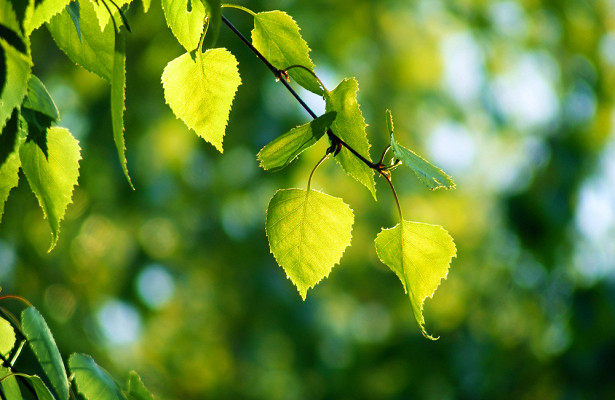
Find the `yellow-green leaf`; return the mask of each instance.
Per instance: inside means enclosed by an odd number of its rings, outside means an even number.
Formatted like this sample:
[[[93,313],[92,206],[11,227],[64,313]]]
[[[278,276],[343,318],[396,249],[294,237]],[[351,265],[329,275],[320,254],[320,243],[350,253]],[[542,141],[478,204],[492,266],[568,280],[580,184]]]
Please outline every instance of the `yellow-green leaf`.
[[[126,60],[125,49],[125,40],[126,32],[123,30],[115,34],[115,44],[112,79],[111,82],[111,94],[110,99],[112,127],[114,141],[118,155],[124,174],[130,185],[134,188],[128,172],[126,155],[125,154],[124,123],[123,116],[125,108],[125,64]]]
[[[165,99],[176,116],[201,137],[213,145],[221,152],[223,151],[222,143],[233,99],[236,91],[241,82],[235,57],[224,48],[208,49],[204,54],[197,50],[194,61],[190,54],[186,53],[172,61],[165,67],[162,77]]]
[[[446,278],[451,260],[456,256],[456,248],[452,237],[440,226],[408,221],[404,220],[393,228],[382,230],[375,240],[376,251],[380,260],[396,273],[403,285],[405,291],[409,296],[415,318],[419,325],[422,333],[425,337],[433,340],[437,339],[427,333],[424,326],[423,305],[426,297],[432,297],[441,280]]]
[[[4,206],[11,190],[18,185],[19,178],[19,170],[21,166],[19,155],[19,148],[25,136],[22,132],[19,126],[19,114],[16,108],[0,133],[0,220],[1,222],[4,210]]]
[[[52,242],[49,250],[51,251],[57,242],[60,229],[60,223],[64,216],[67,206],[72,200],[73,187],[77,184],[79,173],[80,148],[77,141],[66,128],[52,127],[47,130],[47,157],[35,141],[30,140],[20,147],[20,156],[23,170],[33,192],[37,198],[45,216],[48,220],[52,231]]]
[[[24,28],[28,37],[31,33],[31,32],[50,20],[53,16],[59,13],[68,5],[71,0],[43,0],[34,2],[34,5],[27,9]]]
[[[366,124],[357,102],[358,82],[353,78],[343,80],[334,90],[325,92],[326,106],[326,111],[337,111],[337,116],[331,127],[334,133],[366,159],[371,161],[369,153],[370,144],[367,139],[366,130]],[[369,189],[376,200],[376,192],[373,174],[373,170],[344,147],[335,158],[346,172]]]
[[[294,65],[301,65],[311,70],[315,67],[309,56],[310,49],[300,33],[300,29],[294,20],[287,14],[281,11],[258,12],[254,17],[254,28],[252,32],[252,40],[253,44],[273,66],[279,69],[285,69]],[[290,77],[303,87],[319,95],[323,94],[323,90],[318,82],[311,73],[301,68],[294,68],[289,71]]]
[[[351,241],[351,233],[354,217],[352,210],[343,200],[314,190],[288,189],[277,191],[270,202],[267,211],[266,230],[271,251],[279,264],[285,271],[288,277],[296,286],[302,298],[306,298],[307,291],[328,275],[335,264],[339,262],[344,251]]]
[[[162,0],[162,7],[167,24],[176,38],[183,47],[189,52],[197,48],[203,29],[204,22],[206,15],[205,7],[201,0]]]
[[[329,112],[317,118],[310,122],[297,127],[278,137],[261,149],[257,156],[260,161],[260,166],[266,170],[280,170],[288,165],[300,154],[319,140],[327,130],[335,118],[336,112]]]
[[[3,318],[0,318],[0,353],[5,361],[8,357],[15,344],[16,340],[15,332],[10,322]]]

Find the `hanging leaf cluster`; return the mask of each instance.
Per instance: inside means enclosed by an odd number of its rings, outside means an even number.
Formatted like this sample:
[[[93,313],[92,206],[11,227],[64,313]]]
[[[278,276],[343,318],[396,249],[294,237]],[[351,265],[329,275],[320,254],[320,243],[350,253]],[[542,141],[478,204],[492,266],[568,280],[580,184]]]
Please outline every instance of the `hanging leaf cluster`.
[[[423,336],[434,339],[427,333],[422,310],[425,299],[433,295],[441,280],[445,278],[456,249],[452,238],[442,227],[404,220],[391,177],[398,165],[406,165],[428,189],[455,188],[452,178],[413,151],[402,146],[395,139],[391,111],[385,111],[390,142],[377,163],[372,160],[366,126],[357,97],[359,85],[355,78],[345,78],[332,90],[325,87],[314,71],[316,67],[310,56],[310,50],[293,18],[281,11],[255,12],[239,5],[222,4],[217,0],[160,0],[167,26],[186,52],[167,64],[161,75],[165,101],[178,119],[221,153],[232,104],[241,82],[237,59],[227,49],[214,47],[222,25],[226,26],[253,51],[278,80],[300,99],[290,84],[300,86],[322,97],[327,112],[317,116],[300,100],[313,119],[284,133],[262,148],[257,156],[263,170],[278,171],[288,166],[305,151],[326,137],[330,145],[321,162],[333,157],[349,176],[368,189],[373,199],[377,199],[375,176],[387,180],[395,199],[400,221],[395,227],[382,230],[374,240],[378,257],[400,278]],[[31,71],[30,34],[44,24],[59,48],[76,64],[97,75],[109,84],[112,133],[120,164],[128,182],[132,186],[127,165],[124,130],[126,59],[125,43],[130,29],[125,12],[133,0],[6,0],[0,8],[0,72],[0,127],[0,219],[10,191],[18,184],[21,168],[49,223],[52,236],[50,251],[59,240],[60,226],[79,176],[80,147],[70,131],[55,125],[61,120],[56,105],[44,85]],[[350,244],[355,212],[343,200],[311,189],[310,182],[316,166],[309,176],[307,189],[281,189],[274,194],[268,206],[265,227],[271,251],[304,300],[308,291],[329,274]],[[102,388],[109,382],[90,358],[77,355],[69,359],[80,392],[86,396],[93,389],[80,382],[96,376]],[[222,14],[222,9],[246,11],[254,20],[250,41]],[[52,383],[55,390],[62,390],[64,383]],[[151,1],[143,0],[143,9],[147,12]],[[389,149],[394,155],[385,162]]]

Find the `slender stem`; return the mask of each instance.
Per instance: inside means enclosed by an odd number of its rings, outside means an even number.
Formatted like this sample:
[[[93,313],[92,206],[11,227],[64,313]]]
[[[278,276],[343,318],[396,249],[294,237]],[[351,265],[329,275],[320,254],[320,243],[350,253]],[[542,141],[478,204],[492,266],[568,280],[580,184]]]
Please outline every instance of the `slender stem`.
[[[278,69],[274,66],[264,57],[260,51],[253,46],[251,42],[248,41],[226,17],[222,16],[222,20],[239,38],[267,67],[274,75],[287,89],[307,112],[312,118],[316,119],[318,117],[305,102],[301,98],[285,79],[280,79],[283,74],[283,71]],[[375,170],[380,171],[380,166],[370,161],[364,157],[353,148],[342,140],[341,138],[334,134],[332,130],[328,128],[327,135],[333,143],[339,143],[351,152],[355,156],[370,168]]]
[[[256,13],[249,9],[245,7],[239,5],[227,3],[221,4],[222,9],[223,8],[231,8],[238,9],[247,13],[253,16],[256,16]]]
[[[384,171],[378,170],[379,174],[384,177],[388,183],[392,191],[396,204],[400,220],[401,221],[403,221],[403,217],[402,212],[397,194],[393,184],[390,178],[390,175]]]
[[[388,151],[391,147],[392,146],[388,145],[383,152],[379,161],[379,164],[382,165],[385,157]]]
[[[32,305],[28,300],[21,296],[15,295],[2,295],[4,296],[0,296],[0,301],[7,299],[15,299],[20,301],[24,303],[26,306],[31,307]]]
[[[328,157],[331,153],[329,150],[327,152],[320,160],[315,166],[311,172],[308,179],[307,190],[308,191],[309,191],[311,186],[311,182],[313,175],[316,170]]]

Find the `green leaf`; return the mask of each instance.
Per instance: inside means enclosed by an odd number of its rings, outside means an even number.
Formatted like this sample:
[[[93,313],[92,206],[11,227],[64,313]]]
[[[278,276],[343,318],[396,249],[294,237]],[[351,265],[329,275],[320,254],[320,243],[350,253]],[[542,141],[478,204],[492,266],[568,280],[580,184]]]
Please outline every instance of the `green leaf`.
[[[52,394],[49,389],[44,383],[41,378],[35,375],[31,375],[19,374],[28,380],[33,388],[37,396],[37,400],[55,400]]]
[[[81,38],[80,15],[80,6],[78,0],[72,0],[72,2],[71,3],[67,5],[66,10],[70,16],[76,29],[79,39],[81,42]]]
[[[431,190],[435,190],[440,188],[451,189],[455,189],[455,184],[452,178],[440,169],[427,161],[412,151],[398,144],[394,139],[393,131],[394,131],[392,116],[391,112],[387,109],[387,124],[390,134],[390,140],[391,146],[396,158],[400,160],[402,164],[411,168],[419,180]]]
[[[1,391],[4,396],[5,400],[23,400],[17,381],[11,370],[0,365],[0,385]]]
[[[111,118],[112,122],[113,136],[117,151],[123,171],[131,187],[134,189],[131,179],[128,172],[127,163],[125,152],[126,150],[124,136],[124,123],[123,116],[125,108],[125,64],[126,60],[125,49],[125,31],[121,30],[118,34],[116,32],[113,71],[111,86]]]
[[[18,151],[23,139],[20,134],[19,123],[19,116],[16,108],[10,119],[4,127],[0,136],[0,222],[1,222],[4,210],[4,206],[11,190],[18,185],[19,177],[19,171],[21,164]]]
[[[77,141],[66,128],[52,127],[47,130],[47,140],[48,158],[34,141],[27,141],[20,149],[20,156],[23,170],[31,188],[37,198],[45,216],[49,221],[52,232],[52,241],[49,251],[51,251],[57,242],[59,234],[60,222],[63,218],[66,208],[71,201],[73,188],[77,183],[79,172],[80,148]]]
[[[402,220],[395,228],[383,229],[377,236],[375,240],[376,251],[381,261],[397,274],[410,298],[414,315],[424,337],[434,340],[438,339],[427,334],[424,326],[423,305],[426,297],[432,297],[441,280],[446,278],[451,260],[456,256],[456,248],[452,237],[440,226]]]
[[[310,49],[300,33],[300,29],[294,20],[287,14],[281,11],[258,12],[254,17],[254,28],[252,32],[252,43],[272,65],[279,69],[285,69],[293,65],[301,65],[311,70],[315,67],[309,56]],[[300,85],[311,92],[322,95],[324,91],[315,77],[307,71],[301,68],[294,68],[288,71],[290,76]]]
[[[153,400],[153,396],[148,390],[145,386],[140,377],[135,371],[131,371],[128,378],[127,391],[128,397],[133,400]]]
[[[29,77],[32,64],[28,40],[21,35],[19,25],[10,2],[4,0],[0,5],[0,104],[0,127],[4,126],[14,109],[21,104],[27,90],[27,84]]]
[[[40,365],[45,373],[55,392],[60,400],[67,400],[69,396],[69,383],[64,365],[54,339],[44,319],[35,307],[29,307],[22,312],[22,325],[24,333],[29,344]]]
[[[297,127],[278,137],[268,144],[263,147],[257,156],[263,169],[275,171],[283,168],[290,164],[298,155],[318,141],[328,129],[336,117],[336,112],[329,112],[317,118],[310,122]]]
[[[94,0],[93,5],[99,22],[100,30],[101,31],[105,30],[110,19],[112,18],[114,23],[116,24],[118,29],[123,23],[123,21],[120,15],[118,8],[121,8],[124,4],[128,4],[133,0],[113,0],[113,4],[110,0]]]
[[[14,346],[16,342],[16,338],[14,329],[10,322],[3,318],[0,318],[0,355],[2,355],[3,359],[8,359],[10,353]]]
[[[197,48],[199,43],[200,38],[203,31],[204,20],[206,16],[205,7],[200,0],[162,0],[161,2],[166,21],[172,32],[182,46],[189,52]]]
[[[165,99],[176,116],[201,137],[215,146],[219,151],[223,153],[222,142],[233,99],[236,91],[241,82],[235,57],[224,48],[208,49],[205,53],[196,52],[194,61],[188,52],[170,62],[165,68],[162,77]]]
[[[142,0],[143,7],[144,11],[144,13],[147,13],[151,4],[151,0]]]
[[[103,78],[108,82],[112,81],[114,63],[115,33],[112,24],[108,24],[102,33],[92,1],[80,1],[80,20],[81,36],[78,32],[69,13],[66,9],[59,14],[52,18],[48,26],[54,40],[60,49],[75,63]]]
[[[334,133],[355,150],[369,161],[372,161],[369,152],[370,145],[367,139],[366,130],[366,124],[357,102],[358,82],[353,78],[344,80],[332,91],[325,92],[326,107],[326,111],[337,111],[337,116],[331,127]],[[346,172],[369,189],[376,200],[376,192],[374,178],[374,171],[354,155],[347,148],[343,148],[335,158]]]
[[[39,1],[34,1],[34,7],[29,8],[26,14],[26,19],[24,24],[24,28],[28,37],[32,32],[43,24],[49,22],[52,17],[62,11],[68,5],[71,0],[43,0]]]
[[[328,275],[335,264],[339,262],[345,249],[350,243],[354,216],[351,208],[340,199],[314,190],[287,189],[277,191],[270,202],[267,211],[266,230],[271,251],[279,264],[285,271],[288,277],[296,286],[301,296],[305,300],[307,291]]]
[[[207,20],[207,32],[204,41],[202,50],[212,48],[215,44],[219,35],[219,33],[221,22],[221,0],[202,0],[205,7],[205,13]]]
[[[96,364],[96,362],[88,355],[80,354],[76,353],[71,355],[68,362],[70,370],[74,377],[78,392],[82,394],[86,400],[122,400],[126,399],[120,389],[107,372]]]
[[[28,83],[27,95],[22,104],[22,108],[27,108],[41,113],[51,118],[55,123],[59,118],[59,112],[54,102],[43,83],[33,74],[31,74]]]

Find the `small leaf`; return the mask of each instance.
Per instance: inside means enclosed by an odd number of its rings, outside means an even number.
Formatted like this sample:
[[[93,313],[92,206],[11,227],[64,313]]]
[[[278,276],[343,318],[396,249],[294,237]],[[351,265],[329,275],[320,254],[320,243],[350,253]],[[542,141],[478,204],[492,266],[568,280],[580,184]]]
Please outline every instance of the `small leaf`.
[[[0,385],[1,391],[4,396],[5,400],[23,400],[17,381],[11,370],[0,365]]]
[[[51,118],[55,123],[59,118],[59,112],[54,102],[46,88],[39,78],[32,74],[31,74],[28,83],[27,95],[22,104],[22,108],[27,108],[45,115]]]
[[[29,78],[32,62],[30,54],[29,43],[20,33],[19,24],[13,11],[10,2],[6,2],[0,9],[0,63],[0,75],[0,84],[0,127],[3,127],[15,108],[19,106],[22,102],[27,90],[27,83]]]
[[[294,20],[286,13],[280,11],[258,12],[254,17],[254,28],[252,32],[252,40],[253,44],[273,66],[279,69],[285,69],[293,65],[301,65],[311,70],[315,67],[309,56],[310,49],[300,33],[300,29]],[[294,68],[288,71],[290,76],[300,85],[311,92],[322,95],[323,90],[318,82],[312,74],[301,68]]]
[[[80,354],[76,353],[71,355],[68,362],[70,370],[74,377],[78,392],[82,394],[86,400],[125,400],[126,398],[123,394],[120,389],[111,377],[105,370],[98,366],[94,360],[88,355]]]
[[[55,400],[52,394],[49,389],[44,383],[41,378],[35,375],[26,375],[22,374],[21,376],[27,379],[30,383],[36,394],[38,400]]]
[[[44,319],[35,307],[29,307],[22,312],[22,325],[24,333],[29,344],[40,365],[45,373],[55,392],[60,400],[67,400],[69,396],[69,383],[64,365],[54,339]]]
[[[111,115],[113,135],[114,141],[123,172],[131,187],[134,189],[131,179],[128,172],[126,154],[125,156],[124,123],[123,116],[125,108],[125,77],[126,73],[125,68],[126,57],[125,52],[125,38],[126,34],[124,30],[119,31],[121,32],[115,34],[115,45],[113,71],[111,83]]]
[[[204,20],[206,15],[205,8],[201,0],[162,0],[162,7],[166,21],[172,32],[182,46],[189,52],[197,48],[203,29]]]
[[[367,139],[366,130],[366,124],[357,102],[358,82],[353,78],[344,80],[332,91],[325,92],[326,106],[326,111],[337,111],[337,116],[331,127],[334,133],[355,150],[369,161],[372,161],[369,152],[370,145]],[[373,174],[373,170],[344,147],[335,158],[346,172],[369,189],[376,200],[376,192]]]
[[[0,354],[5,360],[9,358],[10,353],[14,346],[16,342],[16,338],[14,329],[10,322],[3,318],[0,318]]]
[[[236,91],[241,82],[235,57],[224,48],[208,49],[205,53],[196,52],[194,61],[188,52],[170,62],[165,68],[162,77],[165,99],[176,116],[201,137],[212,144],[222,153],[222,142],[233,99]]]
[[[260,161],[260,165],[263,169],[275,171],[283,168],[290,164],[299,154],[310,147],[318,141],[328,129],[335,118],[336,112],[329,112],[317,118],[310,122],[297,127],[278,137],[268,144],[263,147],[257,156]]]
[[[414,315],[423,335],[427,338],[434,340],[438,339],[427,334],[424,326],[423,305],[426,297],[432,297],[441,280],[446,278],[451,260],[456,256],[456,248],[453,240],[446,230],[439,226],[403,220],[392,229],[382,229],[375,240],[376,251],[381,261],[397,274],[410,298]]]
[[[135,371],[131,371],[129,374],[127,389],[127,393],[129,398],[133,400],[154,400],[153,396],[148,390],[145,386],[140,377]]]
[[[387,109],[387,125],[389,129],[391,146],[396,158],[400,160],[405,165],[412,169],[420,181],[433,191],[440,188],[455,189],[455,184],[453,179],[440,169],[427,161],[412,151],[400,145],[394,140],[392,113]]]
[[[51,19],[48,26],[54,40],[60,49],[75,63],[103,78],[108,82],[112,81],[114,62],[115,32],[111,23],[102,32],[92,1],[80,1],[80,36],[67,9]]]
[[[73,188],[77,183],[79,172],[80,148],[76,140],[66,128],[52,127],[47,130],[48,158],[34,141],[27,141],[20,149],[20,156],[23,170],[32,190],[37,198],[45,216],[49,221],[52,232],[52,241],[49,251],[51,251],[57,242],[59,236],[60,222],[63,218],[66,208],[71,201]]]
[[[47,22],[55,15],[61,12],[68,4],[71,0],[42,0],[34,2],[34,7],[29,7],[24,25],[24,28],[28,37],[32,32],[43,24]]]
[[[301,296],[305,300],[307,291],[328,275],[335,264],[339,262],[344,251],[351,241],[351,233],[354,217],[352,210],[342,200],[314,190],[289,189],[277,191],[270,202],[267,211],[266,231],[271,251],[280,265],[297,288]]]

